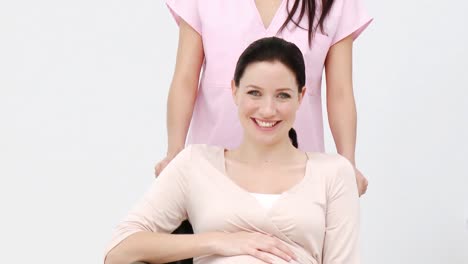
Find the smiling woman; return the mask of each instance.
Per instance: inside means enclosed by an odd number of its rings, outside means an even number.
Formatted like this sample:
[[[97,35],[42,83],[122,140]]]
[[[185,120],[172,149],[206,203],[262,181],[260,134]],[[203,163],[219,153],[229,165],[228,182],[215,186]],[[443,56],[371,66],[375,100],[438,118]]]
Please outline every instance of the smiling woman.
[[[268,263],[291,264],[359,264],[358,242],[359,210],[358,194],[353,167],[348,160],[340,155],[301,151],[292,144],[289,135],[304,94],[304,63],[302,55],[297,46],[281,39],[273,37],[258,40],[250,45],[239,58],[232,83],[232,93],[245,136],[239,147],[233,149],[204,145],[191,145],[180,152],[155,181],[144,197],[117,228],[107,250],[105,264],[128,264],[135,261],[162,263],[192,258],[196,264],[228,264],[232,263],[255,264]],[[192,223],[194,234],[171,234],[186,219]]]
[[[295,115],[302,101],[305,91],[305,66],[301,51],[293,44],[273,37],[259,40],[250,45],[241,55],[235,70],[232,86],[235,102],[238,107],[240,121],[244,129],[244,140],[249,140],[249,136],[256,135],[249,128],[253,122],[255,129],[268,133],[256,133],[261,139],[266,140],[272,135],[282,135],[288,127],[291,135],[291,140],[294,146],[299,146],[292,127],[295,119]]]

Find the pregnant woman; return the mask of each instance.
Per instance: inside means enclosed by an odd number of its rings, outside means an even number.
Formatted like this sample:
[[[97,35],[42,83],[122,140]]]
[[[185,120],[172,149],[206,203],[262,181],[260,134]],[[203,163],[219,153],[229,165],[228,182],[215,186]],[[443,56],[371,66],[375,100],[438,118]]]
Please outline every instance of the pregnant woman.
[[[127,264],[137,261],[152,263],[164,263],[192,258],[195,264],[260,264],[264,263],[327,264],[359,264],[358,240],[359,212],[359,200],[353,165],[341,155],[316,152],[305,152],[297,148],[296,134],[293,128],[301,104],[307,97],[304,59],[300,49],[294,44],[275,37],[256,40],[242,54],[237,62],[231,86],[231,99],[234,103],[241,128],[242,140],[237,148],[227,149],[223,147],[204,145],[191,145],[182,150],[162,172],[142,199],[117,228],[107,251],[105,264]],[[194,234],[170,234],[186,219],[193,224]]]

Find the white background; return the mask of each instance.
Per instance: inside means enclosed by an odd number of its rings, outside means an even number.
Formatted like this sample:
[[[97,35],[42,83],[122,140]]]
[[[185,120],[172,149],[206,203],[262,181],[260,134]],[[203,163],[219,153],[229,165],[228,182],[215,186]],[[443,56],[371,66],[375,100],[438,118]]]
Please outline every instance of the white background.
[[[104,248],[110,237],[112,229],[153,180],[153,166],[166,152],[165,114],[167,93],[174,67],[178,30],[163,1],[84,0],[80,1],[46,0],[1,0],[0,8],[0,263],[101,263]],[[359,117],[357,160],[358,166],[370,181],[369,190],[362,200],[362,248],[364,264],[464,264],[468,263],[468,54],[466,5],[463,1],[367,1],[367,8],[376,19],[355,43],[354,80]],[[335,151],[328,129],[326,141],[328,151]]]

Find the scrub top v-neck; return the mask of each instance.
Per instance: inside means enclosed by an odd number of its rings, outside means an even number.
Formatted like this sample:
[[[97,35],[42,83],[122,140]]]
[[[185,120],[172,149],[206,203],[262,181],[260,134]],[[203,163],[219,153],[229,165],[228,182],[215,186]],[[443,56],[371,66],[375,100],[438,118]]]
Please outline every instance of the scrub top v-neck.
[[[242,139],[242,130],[237,114],[237,109],[233,101],[230,85],[238,58],[245,48],[254,41],[264,37],[276,36],[296,44],[302,51],[306,65],[306,80],[307,94],[304,98],[296,117],[294,127],[298,135],[299,148],[305,151],[324,151],[322,107],[321,98],[321,84],[325,58],[331,46],[351,34],[356,39],[372,20],[366,13],[361,0],[335,0],[333,7],[324,25],[324,34],[319,31],[313,36],[312,44],[308,45],[308,31],[290,24],[280,32],[280,29],[287,17],[287,2],[290,10],[294,1],[283,0],[267,28],[266,29],[254,0],[166,0],[166,3],[177,22],[182,19],[201,35],[203,43],[205,58],[195,106],[187,139],[187,144],[206,144],[232,148],[237,147]],[[299,23],[303,28],[307,28],[307,16]],[[293,18],[297,20],[298,14]]]
[[[276,9],[272,18],[269,22],[268,25],[265,25],[262,15],[255,1],[256,0],[250,0],[250,3],[251,1],[253,7],[251,7],[257,11],[257,15],[259,22],[263,27],[265,31],[265,32],[269,32],[271,27],[270,27],[273,23],[278,15],[281,11],[283,6],[287,0],[281,0],[278,6],[277,11]]]

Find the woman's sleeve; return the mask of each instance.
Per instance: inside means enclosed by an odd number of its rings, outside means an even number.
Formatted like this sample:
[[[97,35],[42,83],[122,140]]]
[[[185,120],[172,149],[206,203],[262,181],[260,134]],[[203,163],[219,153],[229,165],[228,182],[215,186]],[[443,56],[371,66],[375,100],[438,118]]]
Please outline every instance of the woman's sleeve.
[[[354,169],[350,162],[343,157],[339,156],[339,160],[337,163],[337,170],[336,177],[332,177],[328,184],[326,222],[325,237],[323,251],[323,264],[360,264],[359,241],[359,198]]]
[[[190,164],[191,147],[189,146],[178,154],[155,180],[150,188],[138,203],[115,229],[111,241],[106,250],[105,255],[116,246],[132,234],[143,231],[170,233],[176,229],[183,220],[187,219],[186,205],[188,188],[186,170],[181,171],[181,167],[186,167]]]
[[[202,36],[201,20],[200,20],[198,4],[198,0],[166,0],[166,5],[167,5],[178,26],[180,23],[181,18]]]
[[[338,17],[338,24],[332,41],[332,45],[352,34],[353,40],[357,38],[367,27],[371,23],[373,19],[368,15],[363,3],[363,0],[342,0],[341,14]]]

